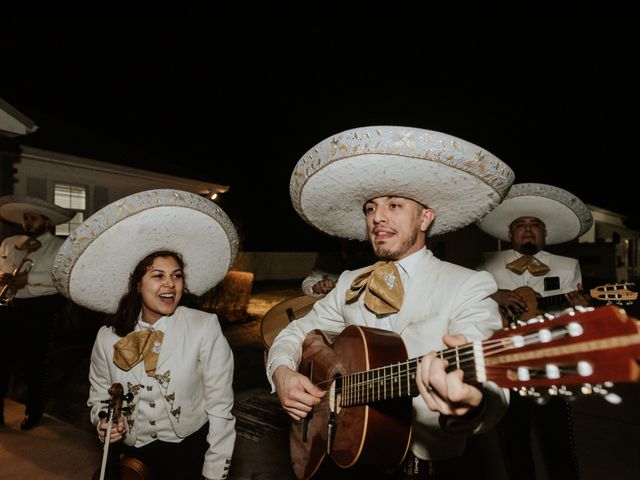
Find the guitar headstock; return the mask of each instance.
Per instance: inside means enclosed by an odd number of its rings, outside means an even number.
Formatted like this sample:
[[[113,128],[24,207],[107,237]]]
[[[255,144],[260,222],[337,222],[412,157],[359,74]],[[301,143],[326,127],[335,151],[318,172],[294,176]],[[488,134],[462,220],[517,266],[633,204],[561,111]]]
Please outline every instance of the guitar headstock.
[[[640,379],[640,368],[636,361],[640,356],[640,330],[638,321],[628,316],[622,308],[611,306],[604,306],[595,309],[591,308],[553,318],[537,317],[528,321],[525,325],[503,329],[497,332],[487,341],[483,342],[486,378],[501,386],[514,389],[522,395],[530,394],[539,397],[539,391],[545,387],[547,395],[574,395],[567,385],[581,385],[580,393],[606,393],[612,382],[630,382]]]
[[[601,285],[590,290],[590,295],[592,298],[610,303],[614,302],[619,304],[624,303],[630,304],[638,298],[638,292],[632,291],[631,288],[636,284],[627,282],[628,283],[620,283]]]

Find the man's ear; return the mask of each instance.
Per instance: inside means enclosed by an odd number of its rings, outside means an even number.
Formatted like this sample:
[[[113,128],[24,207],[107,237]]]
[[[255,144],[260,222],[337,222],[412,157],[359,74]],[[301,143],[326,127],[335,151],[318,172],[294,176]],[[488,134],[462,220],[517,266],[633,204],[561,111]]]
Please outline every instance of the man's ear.
[[[434,210],[430,208],[424,208],[421,215],[421,219],[420,230],[426,232],[435,219],[436,218],[436,214]]]

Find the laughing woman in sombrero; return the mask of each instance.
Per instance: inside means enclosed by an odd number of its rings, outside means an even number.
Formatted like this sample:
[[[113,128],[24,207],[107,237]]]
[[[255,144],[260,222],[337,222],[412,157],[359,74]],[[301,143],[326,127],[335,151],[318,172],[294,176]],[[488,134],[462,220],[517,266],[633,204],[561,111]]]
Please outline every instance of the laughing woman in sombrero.
[[[107,322],[98,332],[91,356],[89,405],[91,420],[97,427],[100,440],[105,441],[107,421],[100,418],[110,386],[119,382],[129,397],[128,408],[110,431],[110,442],[122,440],[125,454],[141,461],[148,469],[153,479],[222,479],[228,476],[235,440],[235,419],[231,412],[233,404],[233,356],[215,315],[183,306],[190,293],[200,295],[212,288],[225,276],[237,251],[237,235],[230,219],[216,204],[200,196],[177,190],[153,190],[132,195],[109,205],[86,220],[62,245],[53,270],[57,288],[72,301],[93,310],[108,313]]]

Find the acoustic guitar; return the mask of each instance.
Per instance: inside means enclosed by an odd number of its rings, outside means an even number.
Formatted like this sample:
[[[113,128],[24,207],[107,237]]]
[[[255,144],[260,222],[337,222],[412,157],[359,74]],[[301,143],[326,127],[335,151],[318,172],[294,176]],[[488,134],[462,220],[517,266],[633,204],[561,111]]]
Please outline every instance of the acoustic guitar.
[[[271,346],[275,338],[281,330],[285,328],[290,322],[299,318],[307,314],[313,308],[313,304],[322,297],[317,298],[305,295],[300,296],[287,299],[273,306],[270,310],[266,312],[261,321],[261,337],[264,347],[268,350]]]
[[[290,437],[291,460],[295,476],[301,480],[311,478],[328,455],[342,469],[360,463],[378,466],[395,466],[401,463],[410,445],[412,412],[412,397],[418,394],[415,379],[419,357],[407,360],[407,353],[402,339],[394,332],[352,325],[345,328],[332,342],[319,330],[310,331],[303,345],[303,356],[298,371],[328,392],[305,420],[292,423]],[[488,340],[441,351],[438,356],[448,360],[451,369],[463,369],[465,381],[474,384],[490,381],[526,396],[540,396],[543,388],[550,395],[572,396],[576,392],[583,394],[596,393],[611,398],[611,382],[636,382],[640,376],[640,369],[635,359],[640,358],[640,323],[618,306],[603,306],[585,312],[548,319],[543,317],[522,326],[498,330]]]
[[[566,298],[566,294],[560,294],[543,297],[539,296],[531,287],[524,286],[514,289],[513,291],[523,297],[526,303],[527,309],[519,314],[515,314],[504,309],[500,308],[503,324],[505,326],[512,322],[519,320],[526,321],[546,312],[556,312],[571,307]],[[590,296],[594,299],[609,303],[626,304],[631,303],[637,299],[638,293],[630,290],[634,283],[617,283],[615,284],[608,284],[596,287],[590,290]]]

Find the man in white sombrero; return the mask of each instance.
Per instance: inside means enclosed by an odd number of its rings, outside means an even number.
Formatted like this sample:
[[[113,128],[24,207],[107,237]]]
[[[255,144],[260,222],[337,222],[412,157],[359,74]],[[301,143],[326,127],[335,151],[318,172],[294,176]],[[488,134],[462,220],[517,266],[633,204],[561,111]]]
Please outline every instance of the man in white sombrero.
[[[513,181],[513,172],[508,166],[484,149],[458,138],[438,132],[413,128],[382,126],[357,128],[334,135],[310,149],[298,162],[291,177],[290,190],[293,205],[303,219],[323,232],[347,239],[369,240],[379,261],[374,266],[341,273],[335,288],[315,304],[312,311],[280,332],[269,351],[266,372],[285,410],[295,419],[306,418],[326,393],[297,371],[306,335],[315,328],[338,335],[346,326],[359,325],[393,331],[402,337],[409,358],[424,356],[418,367],[417,383],[421,395],[413,399],[413,430],[410,447],[403,465],[411,471],[433,469],[445,478],[456,477],[463,464],[455,459],[462,454],[467,436],[489,427],[497,422],[507,405],[503,390],[490,382],[478,387],[464,383],[461,370],[447,373],[443,361],[430,352],[475,340],[485,339],[500,326],[499,312],[490,296],[496,289],[495,280],[485,272],[477,272],[439,260],[425,247],[427,234],[437,235],[460,228],[480,218],[499,203]],[[305,477],[314,469],[292,454],[294,470],[299,478]]]
[[[26,368],[26,401],[25,416],[20,425],[21,430],[28,430],[36,426],[42,417],[45,408],[44,393],[46,380],[45,376],[49,342],[56,316],[62,307],[64,299],[58,294],[51,277],[51,270],[55,256],[63,240],[51,233],[51,227],[69,221],[74,213],[47,201],[33,197],[21,195],[0,196],[0,218],[22,226],[25,234],[7,237],[0,246],[0,283],[2,290],[0,312],[3,325],[3,338],[7,339],[0,355],[0,425],[4,424],[3,409],[3,400],[7,393],[12,369],[18,362]]]
[[[493,296],[507,318],[517,317],[527,309],[527,299],[513,290],[520,287],[529,287],[542,297],[565,298],[570,306],[587,306],[587,300],[581,292],[582,278],[579,264],[576,259],[553,254],[544,250],[545,246],[573,240],[586,232],[592,225],[592,215],[582,201],[568,191],[551,185],[536,183],[523,183],[513,185],[502,203],[483,218],[478,224],[481,230],[501,240],[511,242],[511,249],[486,254],[484,262],[477,269],[487,271],[494,276],[499,289]],[[549,302],[548,309],[562,310],[562,302]],[[538,312],[530,312],[533,317]]]
[[[588,300],[582,292],[582,278],[579,262],[575,259],[550,253],[544,250],[545,246],[574,240],[588,230],[593,222],[591,213],[580,199],[568,191],[551,185],[536,183],[513,184],[503,202],[477,223],[480,229],[498,239],[511,242],[511,249],[486,254],[484,263],[477,268],[492,273],[499,288],[493,296],[503,314],[503,324],[513,320],[534,318],[539,312],[561,310],[567,306],[588,306]],[[531,399],[514,396],[501,425],[507,451],[506,455],[514,469],[514,475],[523,479],[535,479],[536,469],[552,468],[559,478],[576,478],[577,467],[572,446],[572,423],[568,416],[569,407],[564,399],[555,398],[543,406],[532,405]],[[541,452],[545,465],[536,465],[532,456],[531,437],[536,444],[535,450]],[[529,287],[535,294],[532,298],[528,290],[520,287]],[[535,296],[542,297],[535,302]]]
[[[108,433],[112,442],[123,440],[123,452],[146,465],[151,478],[224,479],[228,476],[235,440],[235,419],[231,412],[233,404],[233,356],[215,315],[184,306],[189,294],[202,295],[224,278],[237,252],[238,242],[234,226],[222,209],[206,198],[184,191],[163,189],[136,193],[110,204],[86,220],[63,244],[52,270],[57,288],[69,299],[87,308],[108,314],[106,325],[99,330],[91,355],[89,404],[91,420],[97,427],[99,439],[104,442]],[[115,383],[122,384],[125,395],[130,394],[129,409],[107,433],[108,423],[98,415],[105,410],[110,388]]]

